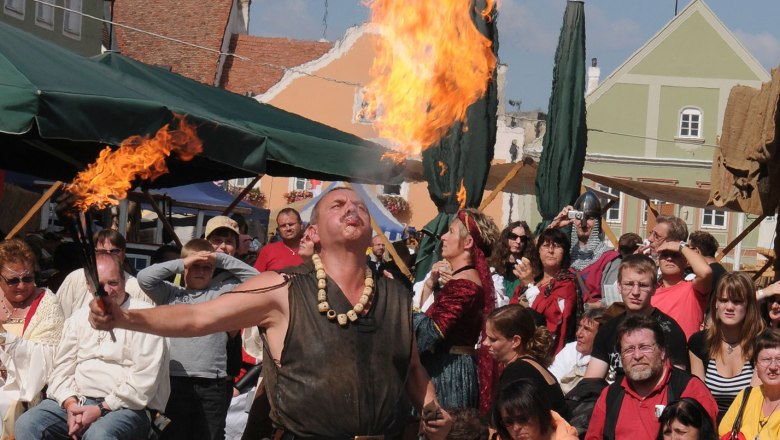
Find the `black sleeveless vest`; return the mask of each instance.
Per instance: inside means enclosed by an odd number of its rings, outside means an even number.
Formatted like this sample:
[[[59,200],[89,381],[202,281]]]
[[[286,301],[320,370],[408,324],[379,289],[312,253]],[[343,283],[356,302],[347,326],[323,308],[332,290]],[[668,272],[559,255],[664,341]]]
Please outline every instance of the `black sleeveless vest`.
[[[279,365],[273,362],[264,337],[264,376],[272,409],[271,416],[276,426],[302,437],[348,438],[358,435],[396,435],[402,432],[410,407],[405,390],[412,349],[411,295],[399,282],[382,277],[377,280],[372,305],[368,314],[343,327],[317,311],[317,282],[313,265],[307,264],[284,270],[293,276],[289,287],[290,321]],[[352,306],[335,283],[328,278],[327,302],[338,313],[346,313]]]

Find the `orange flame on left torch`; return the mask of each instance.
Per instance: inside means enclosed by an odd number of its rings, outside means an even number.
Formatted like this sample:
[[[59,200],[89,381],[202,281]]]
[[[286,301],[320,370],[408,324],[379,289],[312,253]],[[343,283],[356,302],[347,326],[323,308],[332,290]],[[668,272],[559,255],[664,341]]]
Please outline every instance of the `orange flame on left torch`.
[[[181,161],[188,161],[202,151],[202,143],[198,137],[194,126],[186,122],[183,116],[174,115],[178,125],[178,129],[170,129],[168,124],[162,127],[152,139],[147,136],[132,136],[124,140],[115,152],[109,146],[102,150],[97,160],[77,175],[73,182],[67,187],[67,191],[79,198],[74,205],[84,212],[91,206],[103,208],[113,205],[118,205],[120,200],[124,199],[132,186],[132,182],[137,178],[152,180],[169,171],[165,163],[166,158],[175,152]]]

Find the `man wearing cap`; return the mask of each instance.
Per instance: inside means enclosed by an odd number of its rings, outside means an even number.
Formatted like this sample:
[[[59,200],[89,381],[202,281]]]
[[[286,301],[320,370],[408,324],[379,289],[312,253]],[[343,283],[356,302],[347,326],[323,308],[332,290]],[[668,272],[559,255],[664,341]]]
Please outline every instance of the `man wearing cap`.
[[[268,244],[261,249],[254,267],[260,272],[271,271],[276,271],[288,267],[300,265],[304,262],[298,254],[298,250],[302,234],[302,223],[300,215],[295,209],[289,208],[285,208],[278,213],[277,218],[277,230],[281,239],[276,242]]]

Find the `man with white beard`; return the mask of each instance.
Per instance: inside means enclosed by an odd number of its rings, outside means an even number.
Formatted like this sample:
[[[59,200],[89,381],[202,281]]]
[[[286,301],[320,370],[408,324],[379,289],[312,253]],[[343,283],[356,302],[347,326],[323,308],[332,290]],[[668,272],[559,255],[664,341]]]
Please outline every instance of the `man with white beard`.
[[[718,411],[716,402],[702,381],[687,372],[671,366],[666,354],[665,334],[657,320],[649,316],[635,315],[625,319],[618,328],[618,337],[620,353],[625,375],[622,381],[616,382],[603,390],[593,410],[591,421],[586,436],[586,440],[605,439],[655,439],[661,426],[658,419],[666,405],[685,397],[695,399],[704,407],[714,423]]]

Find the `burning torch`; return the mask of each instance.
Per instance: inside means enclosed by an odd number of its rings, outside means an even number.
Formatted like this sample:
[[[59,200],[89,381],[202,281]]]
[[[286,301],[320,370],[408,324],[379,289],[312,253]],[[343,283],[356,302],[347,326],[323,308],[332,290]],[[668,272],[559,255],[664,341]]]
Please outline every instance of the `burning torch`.
[[[116,151],[107,146],[100,154],[96,162],[91,164],[77,175],[73,182],[65,188],[66,193],[58,199],[57,214],[68,227],[74,242],[79,243],[80,255],[86,278],[95,288],[95,295],[101,308],[105,311],[108,307],[108,296],[98,279],[92,224],[91,209],[95,207],[100,209],[113,205],[118,205],[120,200],[124,199],[136,179],[153,180],[168,171],[166,160],[174,152],[181,161],[189,161],[202,151],[202,144],[193,125],[187,123],[184,116],[174,114],[174,121],[176,128],[170,129],[168,124],[159,129],[154,137],[144,136],[133,136],[123,141]],[[116,340],[111,331],[112,342]]]

